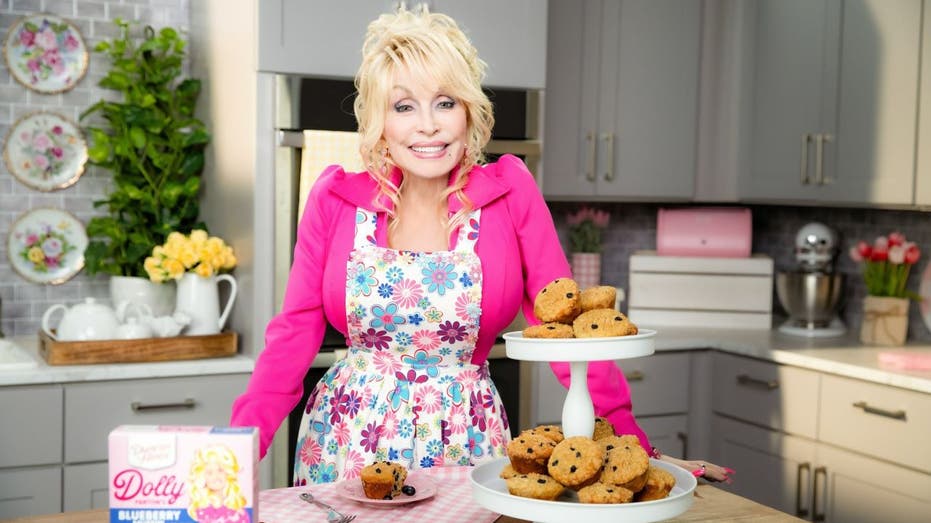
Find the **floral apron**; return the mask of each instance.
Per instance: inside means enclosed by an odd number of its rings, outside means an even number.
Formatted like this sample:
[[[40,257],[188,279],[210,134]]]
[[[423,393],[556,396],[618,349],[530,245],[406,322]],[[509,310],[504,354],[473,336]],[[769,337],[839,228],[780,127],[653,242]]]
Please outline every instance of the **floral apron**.
[[[354,246],[347,265],[347,311],[349,354],[329,369],[310,395],[298,436],[294,475],[295,484],[321,483],[357,477],[364,466],[376,460],[392,460],[413,469],[447,465],[471,465],[505,455],[510,432],[503,404],[489,376],[488,364],[475,365],[470,362],[478,338],[482,291],[482,268],[474,247],[478,238],[480,210],[475,210],[460,231],[455,250],[431,253],[400,251],[375,245],[376,213],[357,209]]]

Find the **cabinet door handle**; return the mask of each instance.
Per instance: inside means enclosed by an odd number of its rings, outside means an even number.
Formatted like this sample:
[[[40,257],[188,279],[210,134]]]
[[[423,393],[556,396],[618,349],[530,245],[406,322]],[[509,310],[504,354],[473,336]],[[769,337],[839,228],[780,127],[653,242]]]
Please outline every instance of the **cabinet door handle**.
[[[831,142],[833,138],[830,134],[819,133],[815,136],[816,152],[816,184],[823,185],[834,183],[832,179],[825,177],[824,172],[824,144],[827,142]]]
[[[130,405],[133,412],[138,412],[158,410],[181,409],[193,409],[196,405],[196,401],[191,398],[187,398],[180,402],[157,404],[146,404],[139,402],[132,402]]]
[[[801,185],[807,185],[810,181],[808,175],[808,145],[811,139],[811,135],[805,132],[801,137],[800,171]]]
[[[676,436],[682,443],[682,459],[688,459],[688,445],[689,439],[687,434],[683,432],[676,432]]]
[[[819,482],[818,480],[819,476],[823,478],[823,492],[826,493],[827,474],[825,466],[815,468],[814,473],[814,485],[812,499],[812,522],[820,522],[825,521],[826,517],[824,510],[819,513],[818,510],[818,504]]]
[[[779,384],[778,380],[766,380],[752,377],[746,374],[741,374],[736,377],[737,384],[760,388],[768,390],[773,390],[778,388]]]
[[[796,515],[799,517],[806,517],[810,509],[801,507],[803,487],[802,475],[803,469],[810,480],[810,463],[806,462],[798,465],[797,469],[796,488]]]
[[[603,133],[602,138],[606,143],[606,159],[605,164],[606,168],[604,176],[604,180],[609,182],[614,180],[614,158],[613,149],[614,137],[613,133]]]
[[[588,181],[594,182],[596,178],[595,174],[596,152],[596,142],[594,134],[595,133],[589,132],[586,135],[586,140],[588,147],[588,154],[585,171],[585,176]]]
[[[866,401],[859,401],[852,404],[854,408],[860,408],[866,413],[877,415],[903,421],[906,421],[907,417],[906,411],[901,409],[893,411],[871,406]]]
[[[643,381],[645,379],[645,375],[642,371],[636,370],[624,375],[626,379],[629,382]]]

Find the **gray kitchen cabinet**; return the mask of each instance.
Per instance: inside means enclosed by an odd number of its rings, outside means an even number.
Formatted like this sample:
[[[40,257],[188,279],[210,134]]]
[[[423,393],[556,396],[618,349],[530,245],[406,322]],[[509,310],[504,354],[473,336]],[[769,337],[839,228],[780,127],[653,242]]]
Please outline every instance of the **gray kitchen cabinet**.
[[[0,388],[0,410],[5,416],[0,433],[0,519],[65,511],[104,508],[108,506],[108,433],[117,426],[126,424],[145,425],[228,425],[232,401],[245,389],[249,378],[248,374],[217,374],[196,376],[89,382]]]
[[[737,480],[724,488],[759,502],[812,521],[851,522],[893,521],[905,523],[923,520],[931,509],[931,453],[924,444],[931,426],[931,395],[715,352],[713,380],[713,461],[737,468]]]
[[[623,370],[630,387],[634,413],[640,426],[650,438],[652,444],[666,454],[683,458],[687,450],[690,377],[690,354],[686,352],[664,352],[641,358],[620,360],[616,362]],[[533,405],[530,418],[533,426],[544,424],[561,424],[563,406],[567,391],[557,379],[546,362],[533,362],[534,369],[533,386]]]
[[[931,207],[931,103],[927,103],[931,98],[931,29],[931,9],[924,8],[923,28],[924,26],[921,55],[922,61],[919,99],[926,103],[921,103],[918,118],[918,142],[916,160],[915,201],[916,205]]]
[[[0,469],[0,520],[4,520],[41,514],[49,514],[61,512],[62,485],[62,470],[60,466],[46,466],[21,469]]]
[[[276,73],[338,78],[353,78],[361,61],[361,49],[367,25],[381,14],[393,11],[400,2],[393,0],[370,0],[347,2],[335,0],[264,0],[258,3],[258,43],[257,58],[259,71]],[[463,28],[488,66],[485,84],[492,87],[534,89],[544,88],[546,65],[546,2],[538,0],[510,0],[506,2],[487,0],[460,2],[454,0],[404,1],[410,10],[426,3],[430,11],[448,14]]]
[[[918,0],[760,0],[749,5],[757,11],[748,33],[748,44],[753,49],[752,94],[748,164],[739,179],[739,197],[744,200],[777,201],[811,201],[856,204],[913,204],[917,137],[915,115],[918,110],[918,94],[922,1]]]
[[[547,48],[548,58],[545,101],[543,192],[547,198],[576,200],[640,198],[690,199],[693,194],[696,158],[701,19],[702,3],[668,0],[550,0],[549,5]]]

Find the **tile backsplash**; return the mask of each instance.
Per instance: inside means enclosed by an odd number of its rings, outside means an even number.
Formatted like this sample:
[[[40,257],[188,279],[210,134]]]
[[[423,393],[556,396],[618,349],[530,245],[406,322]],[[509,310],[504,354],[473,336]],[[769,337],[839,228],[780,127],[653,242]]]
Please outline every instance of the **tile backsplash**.
[[[796,233],[804,224],[817,221],[829,226],[838,233],[841,249],[836,264],[836,270],[846,275],[845,297],[841,312],[842,319],[849,328],[858,330],[861,318],[860,302],[866,293],[859,266],[852,261],[846,253],[859,239],[871,243],[876,236],[898,231],[917,244],[923,255],[911,271],[907,287],[917,293],[921,275],[931,258],[931,213],[916,211],[757,205],[751,205],[753,220],[753,252],[765,254],[773,258],[776,271],[792,269],[796,267],[793,251]],[[611,212],[611,224],[603,235],[602,281],[606,284],[628,288],[630,255],[639,250],[656,248],[656,212],[664,205],[636,203],[595,204],[594,207]],[[919,304],[912,303],[910,310],[908,339],[931,342],[931,333],[922,320]],[[566,239],[567,231],[566,215],[576,210],[580,203],[550,203],[550,208],[561,235]],[[773,314],[780,316],[786,315],[773,292]]]
[[[92,51],[98,42],[118,35],[113,19],[134,20],[157,28],[169,26],[185,31],[190,27],[190,0],[5,0],[0,3],[0,39],[5,40],[8,28],[23,16],[43,12],[64,18],[78,28],[90,53],[87,73],[73,89],[60,94],[44,94],[29,90],[15,81],[6,66],[5,61],[0,60],[0,139],[6,137],[12,125],[22,117],[35,111],[52,111],[77,123],[81,112],[100,99],[112,96],[112,92],[97,86],[98,81],[106,75],[109,65],[106,57]],[[108,277],[104,275],[90,277],[83,271],[62,285],[39,285],[23,279],[11,268],[7,253],[7,239],[11,226],[19,216],[31,209],[46,207],[65,210],[86,224],[92,217],[103,213],[93,207],[93,201],[102,199],[109,190],[111,174],[104,170],[90,166],[76,184],[62,190],[41,193],[21,183],[12,175],[4,162],[0,162],[0,281],[0,296],[2,303],[0,330],[7,336],[29,335],[37,332],[42,314],[53,303],[71,304],[86,296],[108,298]]]

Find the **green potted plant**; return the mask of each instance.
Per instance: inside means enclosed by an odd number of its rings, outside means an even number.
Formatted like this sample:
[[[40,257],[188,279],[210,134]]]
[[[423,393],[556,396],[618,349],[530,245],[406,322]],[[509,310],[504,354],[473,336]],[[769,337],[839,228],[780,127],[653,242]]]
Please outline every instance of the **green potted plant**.
[[[99,43],[94,50],[109,57],[110,70],[99,82],[99,86],[115,91],[120,96],[99,100],[81,115],[82,122],[92,120],[85,127],[90,143],[88,154],[90,163],[111,171],[113,176],[112,190],[106,198],[94,202],[94,207],[105,207],[109,214],[92,218],[86,227],[90,241],[85,254],[86,268],[89,274],[106,273],[116,277],[145,277],[144,261],[155,246],[164,243],[170,232],[207,228],[199,219],[199,194],[204,163],[204,150],[211,139],[205,124],[195,116],[196,103],[201,90],[200,80],[190,78],[182,79],[185,42],[176,30],[166,27],[158,31],[147,25],[138,39],[131,35],[134,25],[117,18],[120,36]]]

